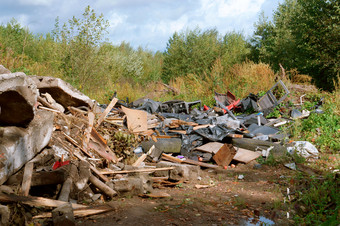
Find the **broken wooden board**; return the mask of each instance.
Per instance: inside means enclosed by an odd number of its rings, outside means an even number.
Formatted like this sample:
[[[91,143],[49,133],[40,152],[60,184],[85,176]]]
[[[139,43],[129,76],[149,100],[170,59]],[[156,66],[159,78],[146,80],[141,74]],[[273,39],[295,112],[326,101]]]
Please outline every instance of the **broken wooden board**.
[[[122,105],[122,109],[125,114],[126,114],[127,120],[127,125],[129,130],[134,133],[143,132],[147,130],[148,130],[147,119],[147,112],[139,110],[130,109],[123,106]]]
[[[182,163],[183,160],[180,159],[164,153],[162,153],[162,159],[163,159],[173,162],[178,163]]]
[[[107,107],[104,111],[100,116],[97,122],[96,127],[97,128],[99,127],[102,122],[103,122],[105,118],[109,113],[113,107],[114,107],[118,100],[117,98],[113,98],[109,105]]]
[[[133,173],[146,172],[163,171],[168,170],[172,170],[176,167],[166,167],[162,168],[156,168],[144,169],[128,170],[115,171],[111,170],[105,170],[99,172],[102,174],[118,174]]]
[[[188,163],[186,164],[196,165],[207,168],[217,168],[218,166],[216,165],[205,163],[189,159],[185,159],[187,160],[183,160],[182,163]]]
[[[216,154],[224,144],[219,142],[210,142],[194,149],[202,152],[210,153],[215,154]]]
[[[1,193],[0,196],[0,202],[20,202],[29,205],[39,207],[57,207],[64,204],[69,203],[67,202],[56,200],[41,197],[27,196],[20,196],[12,194],[5,194]],[[87,206],[84,205],[72,203],[71,204],[73,209],[83,208]]]
[[[106,205],[103,206],[93,206],[85,208],[77,209],[76,208],[73,212],[75,217],[84,217],[107,212],[115,210],[111,207]],[[32,217],[32,219],[49,218],[53,217],[51,212],[47,213],[47,212],[39,215],[37,215]]]
[[[236,153],[236,151],[232,145],[230,144],[224,144],[213,157],[214,161],[220,166],[225,167],[223,166],[228,166],[232,160]]]
[[[90,148],[94,150],[102,157],[108,160],[114,162],[112,163],[117,163],[118,161],[118,159],[114,152],[107,146],[107,141],[97,132],[95,128],[92,128],[90,140],[89,144],[89,148]]]
[[[255,159],[256,159],[261,156],[261,154],[257,152],[256,152],[241,148],[238,148],[236,154],[232,159],[241,162],[246,163],[246,164]]]

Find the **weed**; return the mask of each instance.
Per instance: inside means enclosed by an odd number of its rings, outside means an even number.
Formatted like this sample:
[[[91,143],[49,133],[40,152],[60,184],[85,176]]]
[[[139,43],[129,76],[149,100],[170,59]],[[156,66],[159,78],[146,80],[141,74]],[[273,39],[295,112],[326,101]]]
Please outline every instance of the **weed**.
[[[242,209],[246,208],[246,203],[244,199],[245,198],[243,198],[239,196],[238,196],[234,198],[234,203],[232,204],[238,208],[238,209]]]
[[[297,177],[298,184],[294,184],[298,188],[298,192],[295,193],[295,200],[297,200],[292,203],[294,207],[298,206],[302,206],[306,209],[303,211],[298,211],[296,216],[294,218],[297,224],[312,225],[318,225],[322,224],[329,225],[339,225],[340,221],[339,220],[340,200],[339,191],[340,181],[339,177],[335,174],[329,172],[323,179],[312,177],[305,177],[301,180],[301,175]]]

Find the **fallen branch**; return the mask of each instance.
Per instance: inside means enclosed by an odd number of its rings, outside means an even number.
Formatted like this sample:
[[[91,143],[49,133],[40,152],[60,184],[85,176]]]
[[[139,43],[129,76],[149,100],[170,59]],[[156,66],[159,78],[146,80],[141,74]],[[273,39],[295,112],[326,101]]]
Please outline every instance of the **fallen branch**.
[[[95,176],[91,175],[89,179],[90,182],[100,190],[107,195],[107,196],[112,197],[117,195],[117,192],[112,189],[97,178]]]

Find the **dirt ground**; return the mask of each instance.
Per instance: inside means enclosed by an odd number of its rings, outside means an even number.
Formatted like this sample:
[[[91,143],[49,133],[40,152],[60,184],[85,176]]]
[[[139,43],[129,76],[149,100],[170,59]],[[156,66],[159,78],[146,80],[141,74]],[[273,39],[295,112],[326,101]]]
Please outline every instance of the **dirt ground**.
[[[77,220],[77,225],[273,225],[274,223],[280,225],[286,225],[293,224],[292,220],[287,218],[287,213],[284,209],[284,200],[286,196],[286,185],[293,172],[281,165],[277,167],[262,165],[259,167],[253,162],[246,165],[237,165],[234,169],[203,170],[199,180],[180,184],[170,188],[158,189],[156,191],[168,193],[171,197],[165,198],[143,198],[136,196],[119,197],[107,203],[114,208],[114,211]],[[203,185],[211,185],[207,188],[203,188],[199,189],[194,186],[198,184]]]

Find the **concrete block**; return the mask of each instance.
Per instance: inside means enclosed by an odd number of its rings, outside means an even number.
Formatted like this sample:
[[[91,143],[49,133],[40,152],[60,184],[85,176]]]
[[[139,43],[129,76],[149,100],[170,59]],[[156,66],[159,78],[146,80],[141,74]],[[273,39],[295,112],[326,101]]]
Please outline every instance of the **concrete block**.
[[[27,127],[29,123],[33,120],[35,113],[35,105],[37,101],[38,91],[34,82],[22,72],[7,74],[0,74],[0,126],[14,126]]]
[[[72,226],[76,225],[73,211],[71,204],[72,203],[66,203],[54,209],[52,212],[53,225],[56,226]]]
[[[49,93],[57,103],[61,104],[65,109],[69,106],[79,107],[80,106],[84,106],[88,107],[93,108],[94,102],[90,98],[79,91],[73,87],[68,83],[59,78],[40,76],[30,76],[37,86],[41,94],[42,93]]]
[[[117,191],[120,195],[125,195],[129,194],[136,195],[142,194],[153,191],[152,184],[152,183],[148,175],[142,174],[139,175],[134,177],[130,177],[118,179],[116,179],[112,181],[113,187],[113,189]]]
[[[176,167],[175,169],[168,171],[155,171],[154,176],[158,177],[162,177],[169,176],[169,179],[178,181],[182,179],[186,181],[189,180],[197,180],[197,179],[200,174],[200,168],[199,166],[191,165],[162,161],[158,163],[157,163],[156,167],[158,168],[167,167]]]
[[[2,65],[0,65],[0,74],[9,74],[12,72],[6,68]]]
[[[49,142],[52,134],[53,128],[53,118],[54,116],[52,112],[41,110],[37,110],[36,115],[27,128],[13,127],[15,126],[5,127],[0,127],[0,185],[4,183],[7,179],[10,176],[19,170],[25,163],[29,161],[45,147]]]

